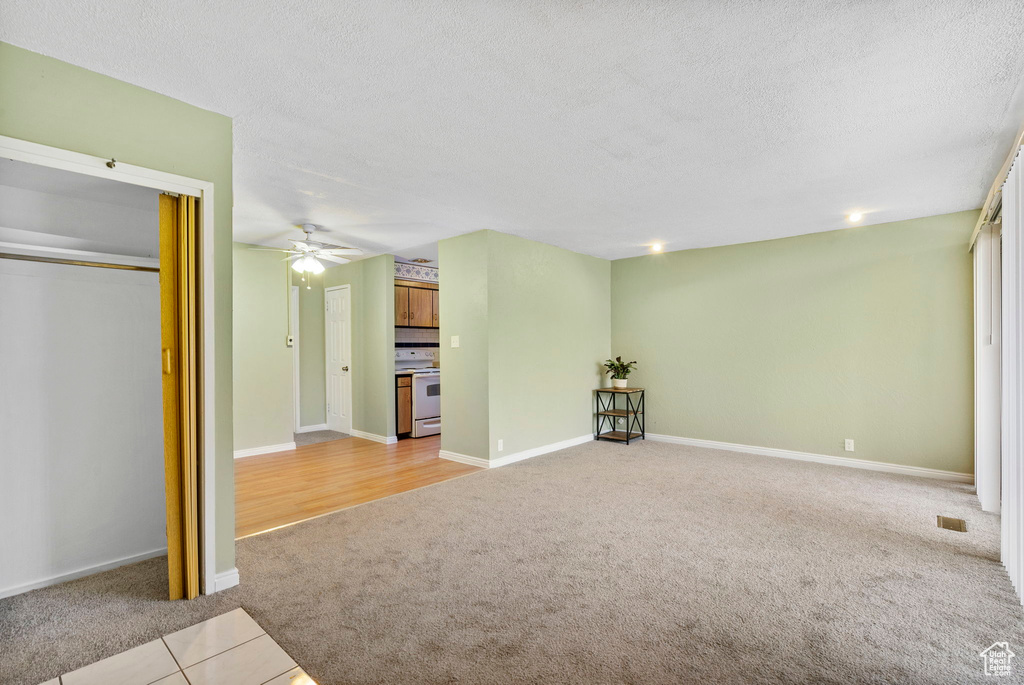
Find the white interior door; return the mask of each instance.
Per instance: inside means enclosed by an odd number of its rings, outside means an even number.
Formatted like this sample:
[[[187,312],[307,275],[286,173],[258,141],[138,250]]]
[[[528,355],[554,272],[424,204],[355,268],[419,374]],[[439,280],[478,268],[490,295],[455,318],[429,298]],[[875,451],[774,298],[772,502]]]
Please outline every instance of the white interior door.
[[[325,342],[326,364],[326,412],[328,429],[348,433],[352,430],[351,349],[351,307],[350,286],[346,285],[327,289],[325,293]]]

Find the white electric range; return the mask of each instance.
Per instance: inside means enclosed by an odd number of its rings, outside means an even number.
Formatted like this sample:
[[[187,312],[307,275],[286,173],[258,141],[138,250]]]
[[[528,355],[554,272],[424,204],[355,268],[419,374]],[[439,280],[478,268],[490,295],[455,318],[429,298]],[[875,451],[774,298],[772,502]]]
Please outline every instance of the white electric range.
[[[411,374],[412,404],[412,428],[411,435],[415,438],[438,434],[441,430],[440,383],[440,369],[433,366],[436,355],[436,350],[396,350],[395,356],[396,364],[396,374]]]

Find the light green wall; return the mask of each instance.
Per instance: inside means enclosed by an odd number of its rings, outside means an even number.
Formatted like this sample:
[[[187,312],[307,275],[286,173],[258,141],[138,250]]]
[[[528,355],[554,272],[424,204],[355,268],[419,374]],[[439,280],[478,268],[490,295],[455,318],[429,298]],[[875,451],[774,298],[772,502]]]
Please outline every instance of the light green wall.
[[[443,450],[487,459],[489,452],[489,401],[488,364],[489,354],[488,315],[489,231],[480,231],[439,242],[439,285],[440,365],[443,372],[441,400],[442,429],[441,446]],[[451,336],[460,337],[460,348],[450,348]]]
[[[298,341],[300,376],[300,386],[299,393],[301,426],[311,426],[324,424],[326,420],[324,306],[324,287],[323,275],[318,276],[307,274],[307,282],[302,282],[300,275],[293,272],[293,284],[299,287],[299,320]]]
[[[439,246],[441,329],[441,366],[444,372],[442,449],[471,456],[493,459],[591,433],[592,429],[592,390],[601,383],[600,365],[610,350],[610,262],[536,242],[488,230],[442,241]],[[461,347],[452,350],[449,338],[458,334]],[[496,449],[499,438],[505,443],[502,453]]]
[[[252,249],[251,245],[235,243],[233,247],[233,265],[234,301],[233,314],[234,348],[234,447],[239,450],[293,442],[293,349],[286,344],[288,332],[288,300],[289,270],[278,252]]]
[[[393,256],[385,255],[330,268],[319,276],[307,276],[309,289],[293,271],[285,267],[278,253],[251,250],[249,245],[235,244],[235,369],[235,448],[239,449],[291,442],[294,422],[293,350],[285,345],[288,317],[286,284],[299,285],[299,312],[300,420],[304,427],[326,422],[325,401],[324,301],[325,288],[346,284],[351,286],[352,310],[352,355],[353,429],[385,436],[395,435]]]
[[[231,259],[232,213],[232,120],[159,94],[0,42],[0,135],[7,136],[215,183],[215,272],[213,286],[215,294],[216,492],[217,571],[226,571],[234,567],[234,501],[232,428]]]
[[[488,287],[490,352],[489,365],[490,459],[593,433],[592,390],[602,385],[601,364],[610,352],[611,262],[510,235],[492,232],[489,236],[489,280]],[[496,440],[503,439],[504,451],[498,454]]]
[[[870,460],[967,473],[973,470],[972,264],[966,246],[978,213],[968,212],[742,245],[675,252],[615,261],[612,266],[612,352],[640,362],[630,382],[647,388],[647,432]],[[854,438],[856,452],[844,452],[844,438]]]
[[[390,255],[382,255],[327,269],[323,275],[324,288],[348,284],[351,288],[352,320],[352,355],[353,429],[384,436],[395,436],[394,343],[394,258]],[[320,378],[325,373],[321,365]]]
[[[382,255],[364,261],[363,294],[364,315],[361,319],[365,374],[361,402],[364,408],[364,421],[356,425],[358,429],[384,436],[397,436],[396,425],[394,358],[394,259],[392,255]]]

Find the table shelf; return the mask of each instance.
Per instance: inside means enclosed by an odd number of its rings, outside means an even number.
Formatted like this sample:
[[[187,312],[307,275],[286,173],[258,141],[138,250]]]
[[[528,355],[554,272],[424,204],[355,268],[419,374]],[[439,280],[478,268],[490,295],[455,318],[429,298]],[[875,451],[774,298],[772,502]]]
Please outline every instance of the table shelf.
[[[613,409],[615,410],[599,411],[597,413],[598,415],[607,416],[621,417],[625,417],[630,416],[636,414],[642,414],[642,411],[632,411],[621,409]]]
[[[626,442],[632,439],[643,439],[643,433],[639,431],[634,431],[628,435],[627,435],[625,431],[611,431],[598,434],[598,438],[602,439]]]
[[[594,390],[595,402],[595,425],[594,436],[595,440],[609,440],[629,444],[632,440],[645,439],[645,425],[644,414],[645,392],[643,388],[602,388]],[[616,401],[619,396],[625,399],[621,402]],[[624,420],[625,426],[617,425]]]

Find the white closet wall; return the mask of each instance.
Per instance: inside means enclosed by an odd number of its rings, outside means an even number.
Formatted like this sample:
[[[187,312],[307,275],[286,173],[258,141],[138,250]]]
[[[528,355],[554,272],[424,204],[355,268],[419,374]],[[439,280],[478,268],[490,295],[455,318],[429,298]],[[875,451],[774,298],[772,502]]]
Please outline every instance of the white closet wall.
[[[0,597],[70,575],[159,553],[166,548],[163,461],[158,274],[0,260],[0,480]]]

